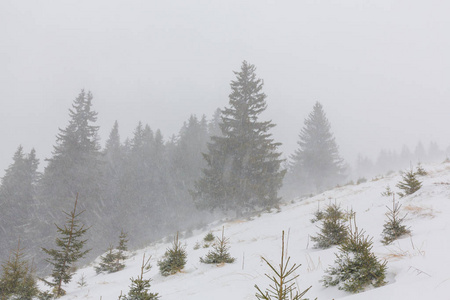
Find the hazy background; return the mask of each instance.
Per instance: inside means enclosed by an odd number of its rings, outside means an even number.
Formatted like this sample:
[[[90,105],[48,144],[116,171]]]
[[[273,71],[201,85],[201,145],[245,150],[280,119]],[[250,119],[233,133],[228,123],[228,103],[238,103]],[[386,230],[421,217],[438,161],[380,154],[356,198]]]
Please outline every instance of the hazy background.
[[[176,133],[191,114],[212,116],[214,109],[228,105],[229,84],[244,59],[256,65],[258,76],[264,79],[268,108],[264,117],[272,119],[277,125],[273,132],[286,156],[294,152],[298,134],[315,101],[322,103],[330,121],[342,154],[351,165],[359,152],[375,158],[381,148],[399,149],[406,143],[412,150],[420,139],[427,148],[429,140],[435,140],[444,149],[450,144],[450,54],[450,1],[329,0],[293,1],[103,1],[34,1],[1,0],[0,5],[0,177],[9,164],[18,145],[22,144],[27,152],[34,146],[41,161],[51,153],[59,127],[64,128],[68,121],[68,109],[82,88],[92,91],[103,146],[114,120],[118,119],[122,138],[129,137],[139,120],[161,129],[165,138]]]

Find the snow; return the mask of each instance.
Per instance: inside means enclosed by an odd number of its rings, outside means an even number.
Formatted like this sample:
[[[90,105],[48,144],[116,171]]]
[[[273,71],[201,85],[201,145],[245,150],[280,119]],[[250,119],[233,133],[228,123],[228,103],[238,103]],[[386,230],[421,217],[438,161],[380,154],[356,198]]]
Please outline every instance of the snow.
[[[402,205],[401,214],[408,213],[404,223],[411,228],[412,234],[385,247],[380,241],[388,205],[392,204],[392,198],[380,196],[388,184],[397,193],[396,184],[402,179],[398,173],[357,185],[350,185],[334,189],[307,199],[295,199],[282,205],[280,211],[266,212],[248,219],[220,222],[202,231],[195,231],[192,237],[180,240],[187,245],[188,261],[183,272],[167,277],[160,276],[156,263],[171,244],[163,242],[154,243],[145,248],[133,252],[133,256],[126,260],[126,268],[116,273],[97,275],[92,265],[79,269],[74,276],[72,282],[64,287],[68,293],[61,300],[76,299],[117,299],[121,292],[128,293],[130,278],[139,276],[143,253],[150,255],[152,268],[144,277],[152,279],[150,292],[158,292],[162,300],[219,299],[255,299],[255,283],[263,290],[270,284],[264,274],[269,272],[268,266],[262,261],[261,255],[275,264],[279,263],[281,247],[281,231],[285,230],[288,241],[288,253],[292,262],[303,265],[297,270],[297,284],[302,291],[312,285],[305,297],[312,299],[385,299],[449,299],[450,289],[450,256],[447,251],[450,247],[450,164],[424,165],[428,175],[420,178],[424,186],[416,193],[399,200]],[[317,225],[310,222],[319,202],[322,208],[331,201],[340,203],[342,208],[355,210],[358,227],[364,229],[373,239],[374,245],[373,250],[378,257],[387,260],[387,284],[379,288],[371,288],[358,294],[351,294],[333,287],[324,288],[320,282],[326,268],[334,262],[336,247],[324,250],[314,248],[308,237],[317,233]],[[200,264],[199,258],[207,253],[211,248],[192,249],[196,242],[201,242],[210,229],[216,236],[221,234],[222,226],[226,227],[224,235],[230,239],[230,252],[237,262],[220,266]],[[77,282],[83,273],[88,286],[78,287]]]

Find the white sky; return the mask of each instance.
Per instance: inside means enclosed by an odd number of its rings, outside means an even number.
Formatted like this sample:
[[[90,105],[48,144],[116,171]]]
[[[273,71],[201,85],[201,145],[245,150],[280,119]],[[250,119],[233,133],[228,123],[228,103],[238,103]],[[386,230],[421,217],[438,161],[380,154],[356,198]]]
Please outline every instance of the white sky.
[[[213,1],[154,1],[78,0],[74,1],[2,0],[0,6],[0,173],[12,162],[12,155],[20,143],[28,151],[34,146],[41,161],[50,156],[59,127],[64,128],[68,121],[68,109],[82,88],[92,91],[103,145],[114,121],[118,119],[122,138],[130,135],[139,120],[161,130],[166,138],[177,132],[191,113],[210,117],[215,109],[228,105],[229,84],[244,59],[257,66],[257,75],[264,79],[268,105],[265,116],[278,125],[273,131],[276,139],[281,142],[286,156],[295,151],[298,134],[315,101],[323,104],[344,157],[352,164],[360,151],[374,158],[381,148],[400,149],[403,143],[413,148],[420,139],[426,146],[430,140],[437,141],[442,148],[449,146],[450,126],[450,1],[384,0]]]

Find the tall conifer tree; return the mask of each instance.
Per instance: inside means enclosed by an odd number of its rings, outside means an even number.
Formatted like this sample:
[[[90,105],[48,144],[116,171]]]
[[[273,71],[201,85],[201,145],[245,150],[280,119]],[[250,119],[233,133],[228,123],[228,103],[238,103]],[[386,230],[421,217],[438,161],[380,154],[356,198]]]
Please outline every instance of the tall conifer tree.
[[[49,201],[54,214],[62,206],[68,208],[70,203],[78,192],[83,204],[97,212],[101,210],[100,204],[101,180],[101,156],[97,133],[99,128],[95,124],[97,117],[97,113],[92,110],[92,101],[93,97],[91,93],[82,90],[69,109],[69,123],[65,129],[60,129],[54,149],[52,157],[48,161],[41,183],[41,191],[40,195],[43,200]]]
[[[244,61],[239,72],[234,72],[237,78],[231,82],[231,93],[229,97],[229,106],[222,110],[222,122],[220,126],[223,136],[214,136],[208,146],[208,153],[204,155],[207,165],[203,172],[203,176],[197,181],[193,194],[195,201],[200,208],[211,209],[232,210],[238,214],[255,207],[268,207],[276,205],[279,200],[277,193],[281,186],[285,171],[280,168],[281,163],[280,154],[277,149],[280,144],[275,142],[268,131],[276,125],[269,121],[259,121],[259,115],[266,110],[266,95],[262,92],[263,80],[256,78],[255,66]]]
[[[338,148],[331,130],[330,124],[320,103],[316,102],[312,111],[304,122],[304,126],[299,135],[298,148],[295,153],[291,158],[291,177],[296,185],[301,187],[305,190],[311,190],[311,187],[319,191],[328,188],[344,179],[344,175],[345,169],[343,161],[339,154]]]
[[[37,226],[38,220],[36,216],[37,206],[35,202],[36,198],[36,185],[40,175],[37,171],[39,161],[36,157],[34,148],[28,155],[24,153],[22,146],[19,146],[13,156],[13,162],[5,171],[5,173],[1,180],[0,193],[0,239],[3,243],[0,243],[0,255],[6,257],[10,251],[9,246],[17,241],[17,237],[21,237],[24,246],[34,252],[34,246],[32,240],[34,240],[38,231]]]

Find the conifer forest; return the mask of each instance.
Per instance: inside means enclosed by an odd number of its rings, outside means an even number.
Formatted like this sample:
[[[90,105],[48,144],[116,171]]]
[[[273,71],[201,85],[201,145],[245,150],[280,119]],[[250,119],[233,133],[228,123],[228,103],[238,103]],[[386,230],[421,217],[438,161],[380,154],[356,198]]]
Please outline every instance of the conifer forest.
[[[438,268],[437,233],[450,227],[446,218],[450,167],[448,65],[450,23],[447,14],[450,4],[390,1],[289,1],[283,4],[269,1],[212,1],[128,2],[98,0],[93,2],[7,1],[0,3],[0,66],[0,139],[0,300],[97,299],[141,300],[146,299],[331,299],[367,293],[369,299],[429,299],[419,292],[433,285],[436,299],[450,292],[450,286]],[[399,296],[393,290],[398,284],[411,293]],[[211,296],[215,284],[221,289]],[[411,282],[418,279],[417,292]]]

